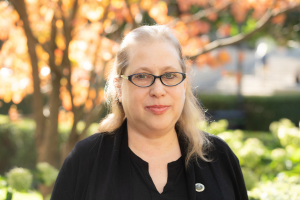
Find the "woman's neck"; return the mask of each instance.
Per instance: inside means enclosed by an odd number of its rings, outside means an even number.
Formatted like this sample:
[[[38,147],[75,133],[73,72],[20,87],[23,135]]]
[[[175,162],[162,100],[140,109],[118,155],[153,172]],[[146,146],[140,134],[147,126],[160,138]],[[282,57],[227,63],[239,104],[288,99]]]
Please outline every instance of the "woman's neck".
[[[136,129],[128,124],[128,143],[129,147],[134,153],[147,162],[157,162],[164,161],[168,163],[177,160],[181,155],[181,153],[178,138],[176,133],[175,128],[165,132],[164,134],[160,133],[159,134],[148,131],[141,131]]]

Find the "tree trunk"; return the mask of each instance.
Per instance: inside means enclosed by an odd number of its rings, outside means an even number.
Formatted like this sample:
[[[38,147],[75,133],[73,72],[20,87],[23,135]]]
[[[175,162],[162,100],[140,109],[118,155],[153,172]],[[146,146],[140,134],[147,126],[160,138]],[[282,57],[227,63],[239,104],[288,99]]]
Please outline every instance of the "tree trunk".
[[[60,167],[59,150],[58,119],[58,115],[60,104],[59,94],[60,84],[60,77],[53,73],[52,72],[51,78],[52,76],[52,90],[49,102],[50,108],[50,115],[46,122],[45,136],[43,142],[43,146],[39,152],[38,151],[40,160],[38,161],[47,162],[54,167],[58,168]]]
[[[241,43],[239,43],[236,45],[237,49],[237,98],[238,106],[237,104],[238,109],[241,109],[243,105],[243,98],[244,100],[242,93],[242,86],[243,68],[243,54],[242,50],[243,51],[241,47]],[[242,24],[239,23],[238,25],[238,29],[239,33],[242,33]]]
[[[73,108],[74,115],[74,119],[72,128],[70,133],[68,139],[64,145],[63,145],[61,153],[61,163],[62,165],[65,158],[66,158],[71,151],[75,145],[79,140],[79,136],[76,129],[78,123],[81,117],[80,113],[79,115],[78,112],[80,110],[74,109]]]
[[[35,42],[29,36],[27,39],[27,44],[30,58],[32,67],[33,84],[34,86],[33,100],[32,104],[34,116],[36,124],[35,135],[35,142],[37,151],[38,153],[43,145],[43,140],[45,124],[45,118],[43,114],[43,109],[44,103],[42,94],[40,90],[40,83],[38,67],[37,56],[35,50]],[[38,156],[38,161],[40,160]]]
[[[39,148],[38,152],[39,162],[46,162],[55,167],[58,169],[60,168],[59,142],[58,125],[58,114],[60,103],[59,95],[60,83],[60,77],[52,73],[51,78],[52,76],[52,90],[49,102],[50,106],[50,115],[46,122],[45,133],[42,147],[40,148]],[[41,193],[44,199],[52,192],[53,188],[53,183],[51,186],[39,185],[39,190]]]
[[[10,0],[14,7],[18,13],[23,23],[25,34],[27,38],[27,43],[28,51],[32,68],[32,73],[34,90],[33,97],[33,108],[34,118],[36,123],[35,136],[35,142],[37,151],[40,152],[39,151],[43,144],[42,144],[44,133],[45,122],[45,118],[43,114],[43,109],[44,103],[42,94],[40,90],[40,82],[38,66],[38,61],[35,49],[37,42],[32,33],[29,23],[24,0],[17,1],[15,0]]]
[[[52,186],[48,187],[44,185],[39,185],[38,188],[39,192],[40,191],[42,195],[44,200],[46,200],[48,195],[50,195],[52,192],[54,184]]]

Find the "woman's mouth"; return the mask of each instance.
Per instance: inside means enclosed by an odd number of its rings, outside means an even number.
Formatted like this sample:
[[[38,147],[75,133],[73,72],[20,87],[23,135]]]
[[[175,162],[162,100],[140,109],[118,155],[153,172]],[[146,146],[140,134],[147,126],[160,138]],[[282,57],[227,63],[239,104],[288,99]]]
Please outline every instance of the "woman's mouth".
[[[161,105],[154,105],[152,106],[146,106],[146,109],[156,115],[160,115],[165,113],[170,107],[171,106]]]

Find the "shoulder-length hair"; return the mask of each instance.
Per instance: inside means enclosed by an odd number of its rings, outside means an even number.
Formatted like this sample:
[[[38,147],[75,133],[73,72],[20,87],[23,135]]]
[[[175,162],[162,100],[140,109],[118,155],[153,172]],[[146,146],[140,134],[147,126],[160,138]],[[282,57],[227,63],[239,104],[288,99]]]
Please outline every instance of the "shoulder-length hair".
[[[120,127],[126,117],[122,105],[119,101],[117,87],[115,87],[114,82],[115,78],[122,75],[129,63],[129,48],[133,46],[144,44],[145,42],[162,41],[170,42],[178,52],[180,64],[183,72],[186,74],[187,70],[184,59],[182,55],[182,49],[180,43],[171,29],[164,25],[156,25],[152,26],[142,26],[133,30],[125,36],[116,55],[114,63],[107,81],[106,90],[106,102],[109,109],[109,114],[99,123],[99,131],[110,135],[115,130]],[[187,78],[186,93],[186,97],[182,113],[175,126],[177,131],[185,140],[187,144],[187,151],[185,163],[186,167],[191,159],[199,157],[203,160],[208,162],[210,161],[206,156],[211,145],[211,144],[206,135],[196,127],[200,122],[205,120],[205,115],[203,110],[197,99],[193,94],[189,78]]]

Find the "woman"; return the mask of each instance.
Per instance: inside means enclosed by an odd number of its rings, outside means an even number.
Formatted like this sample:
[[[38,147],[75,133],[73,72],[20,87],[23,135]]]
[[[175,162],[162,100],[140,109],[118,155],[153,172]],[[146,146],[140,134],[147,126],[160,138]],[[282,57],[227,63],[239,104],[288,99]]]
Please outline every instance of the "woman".
[[[248,199],[247,193],[238,160],[225,142],[215,136],[197,130],[197,122],[204,120],[204,115],[192,92],[190,83],[186,75],[186,67],[182,56],[180,44],[170,29],[162,25],[155,26],[142,26],[129,33],[124,39],[118,52],[108,81],[107,92],[111,112],[100,124],[99,132],[79,142],[66,159],[56,181],[51,200],[61,200],[126,199],[130,200],[141,199],[146,200],[155,199],[179,199],[232,200],[236,199],[243,200]]]

